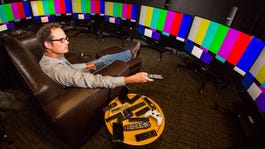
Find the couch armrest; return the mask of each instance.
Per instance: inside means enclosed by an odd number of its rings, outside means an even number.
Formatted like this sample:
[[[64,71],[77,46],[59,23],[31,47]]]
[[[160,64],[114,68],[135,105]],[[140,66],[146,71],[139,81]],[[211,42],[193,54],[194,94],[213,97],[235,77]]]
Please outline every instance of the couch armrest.
[[[87,139],[95,130],[96,126],[99,124],[101,117],[103,120],[103,112],[99,112],[102,108],[102,107],[108,103],[109,89],[97,89],[75,88],[69,88],[65,93],[57,98],[51,103],[44,107],[44,109],[48,114],[55,126],[56,130],[62,139],[72,146],[83,144]]]
[[[118,76],[127,76],[129,73],[129,68],[128,64],[125,63],[121,61],[116,61],[112,63],[108,66],[98,72],[99,74],[103,75]]]

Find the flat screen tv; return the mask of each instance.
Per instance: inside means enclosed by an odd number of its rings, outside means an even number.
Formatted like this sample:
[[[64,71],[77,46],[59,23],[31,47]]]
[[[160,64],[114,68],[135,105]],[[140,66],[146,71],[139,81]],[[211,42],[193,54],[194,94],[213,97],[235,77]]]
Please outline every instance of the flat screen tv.
[[[209,57],[214,57],[223,63],[227,62],[228,63],[234,66],[234,70],[243,76],[248,72],[250,68],[262,50],[264,46],[264,42],[261,40],[255,37],[239,31],[219,23],[197,16],[195,16],[193,20],[191,28],[188,36],[186,42],[185,49],[207,64],[211,63]]]
[[[138,33],[151,38],[155,40],[160,40],[161,35],[167,36],[173,36],[177,38],[175,39],[182,41],[183,43],[188,34],[192,21],[193,17],[190,15],[179,12],[169,11],[161,8],[157,8],[149,6],[142,5],[141,7],[139,21],[138,29]]]
[[[42,23],[51,22],[55,21],[55,18],[64,15],[71,15],[72,13],[71,0],[41,0],[37,1],[33,0],[35,1],[30,1],[30,4],[35,23],[36,22]]]
[[[242,83],[243,87],[245,88],[257,107],[260,112],[265,113],[265,41],[232,28],[201,17],[195,16],[188,36],[186,41],[184,49],[207,64],[210,64],[211,61],[207,58],[205,58],[206,53],[210,57],[214,57],[221,62],[230,64],[236,72],[243,76]]]
[[[104,17],[105,15],[105,21],[108,22],[118,24],[120,24],[122,20],[128,20],[132,22],[136,22],[137,21],[138,9],[138,5],[134,4],[124,3],[115,2],[105,1],[105,12]]]
[[[242,84],[245,89],[246,89],[250,96],[257,106],[260,112],[265,113],[265,52],[264,41],[263,43],[263,49],[262,51],[252,66],[249,71],[244,77],[242,80]]]
[[[73,18],[76,19],[84,20],[88,20],[90,19],[90,15],[98,15],[103,16],[104,14],[105,8],[105,4],[103,0],[72,0],[72,6]]]
[[[31,13],[29,3],[26,1],[22,1],[24,2],[15,2],[11,3],[3,4],[0,5],[0,32],[6,30],[15,28],[16,21],[17,22],[21,22],[19,21],[26,19],[24,20],[31,19]]]

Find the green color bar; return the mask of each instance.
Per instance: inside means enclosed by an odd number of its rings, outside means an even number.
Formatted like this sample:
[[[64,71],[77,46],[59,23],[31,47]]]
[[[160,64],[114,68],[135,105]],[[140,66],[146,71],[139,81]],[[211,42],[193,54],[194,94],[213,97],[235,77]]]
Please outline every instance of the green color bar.
[[[49,0],[48,3],[51,16],[52,15],[56,14],[55,13],[54,2],[53,0]]]
[[[117,8],[118,12],[117,13],[117,17],[120,17],[121,19],[122,15],[122,3],[117,3]]]
[[[209,50],[215,54],[217,54],[224,40],[229,28],[226,26],[220,24],[217,30],[216,35],[213,40]]]
[[[90,1],[84,0],[82,0],[82,6],[85,5],[85,10],[84,13],[85,12],[90,14],[91,12],[91,8],[90,10],[91,4],[90,5],[91,1],[89,0]],[[83,9],[82,11],[83,13]]]
[[[14,19],[13,12],[12,14],[12,9],[10,4],[6,4],[5,6],[4,4],[5,13],[6,11],[7,20],[9,21],[13,21]],[[2,12],[1,11],[1,13],[2,13]]]
[[[116,1],[113,5],[113,16],[118,17],[120,17],[121,19],[122,15],[122,4],[120,3],[116,3]]]
[[[157,28],[157,30],[162,31],[164,28],[164,24],[166,19],[167,11],[163,9],[160,10],[160,11],[158,23]]]

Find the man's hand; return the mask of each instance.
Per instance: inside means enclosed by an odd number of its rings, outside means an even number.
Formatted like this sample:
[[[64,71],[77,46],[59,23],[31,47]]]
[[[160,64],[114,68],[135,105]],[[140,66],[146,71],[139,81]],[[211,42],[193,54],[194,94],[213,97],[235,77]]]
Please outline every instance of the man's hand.
[[[133,75],[126,77],[125,76],[125,81],[126,85],[128,83],[138,83],[149,82],[154,81],[154,80],[147,77],[147,73],[145,72],[140,72],[138,73],[137,73]]]
[[[97,69],[95,65],[93,64],[86,64],[86,68],[89,69],[96,70]]]

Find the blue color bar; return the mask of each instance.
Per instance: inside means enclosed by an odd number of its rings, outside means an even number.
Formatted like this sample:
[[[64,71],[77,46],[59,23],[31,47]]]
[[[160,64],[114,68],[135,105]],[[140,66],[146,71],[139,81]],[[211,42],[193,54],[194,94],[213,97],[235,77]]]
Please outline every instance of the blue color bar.
[[[71,4],[71,0],[65,0],[66,9],[66,13],[72,13],[72,9],[70,8],[72,8]]]
[[[132,4],[132,14],[131,19],[133,20],[137,20],[138,8],[138,6],[134,4],[133,6]]]
[[[186,39],[187,35],[188,35],[189,29],[191,25],[192,20],[192,16],[184,14],[183,15],[183,16],[180,28],[177,36],[182,38]]]
[[[238,67],[244,71],[245,71],[245,72],[249,70],[252,65],[255,61],[258,56],[264,47],[265,46],[265,42],[262,41],[254,37],[250,42],[246,50],[240,59],[237,65],[237,67]]]

